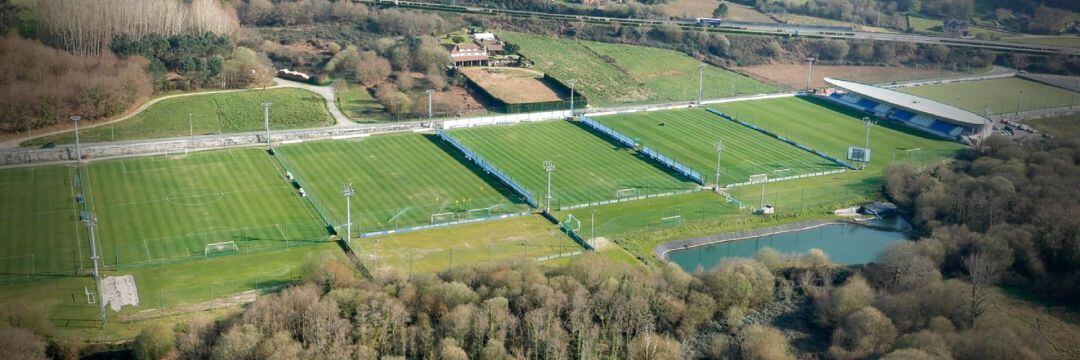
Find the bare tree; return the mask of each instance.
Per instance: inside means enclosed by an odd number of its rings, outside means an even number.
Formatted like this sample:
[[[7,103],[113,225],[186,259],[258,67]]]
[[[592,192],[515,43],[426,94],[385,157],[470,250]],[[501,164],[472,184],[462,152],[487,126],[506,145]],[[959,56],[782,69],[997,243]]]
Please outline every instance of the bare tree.
[[[999,260],[981,253],[977,252],[964,257],[962,262],[964,268],[968,273],[971,284],[970,305],[971,316],[969,326],[974,327],[976,319],[984,313],[993,303],[996,294],[994,288],[1005,269],[1005,265]]]

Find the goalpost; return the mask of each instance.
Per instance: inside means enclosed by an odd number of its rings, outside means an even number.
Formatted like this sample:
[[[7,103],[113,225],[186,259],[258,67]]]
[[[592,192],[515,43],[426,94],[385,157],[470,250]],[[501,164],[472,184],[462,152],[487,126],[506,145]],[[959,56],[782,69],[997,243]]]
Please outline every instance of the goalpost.
[[[432,214],[430,218],[430,222],[432,225],[442,223],[454,221],[454,213],[450,212],[443,213],[438,213]]]
[[[676,227],[681,225],[683,221],[682,215],[672,215],[674,216],[669,216],[661,218],[661,225],[665,227]]]
[[[206,245],[204,248],[204,257],[208,257],[212,255],[217,255],[229,253],[235,253],[239,251],[237,244],[233,241],[227,241],[225,242],[211,243]]]
[[[466,211],[467,219],[471,219],[483,217],[487,217],[491,216],[493,209],[500,205],[496,204],[488,207],[472,209],[469,209]]]

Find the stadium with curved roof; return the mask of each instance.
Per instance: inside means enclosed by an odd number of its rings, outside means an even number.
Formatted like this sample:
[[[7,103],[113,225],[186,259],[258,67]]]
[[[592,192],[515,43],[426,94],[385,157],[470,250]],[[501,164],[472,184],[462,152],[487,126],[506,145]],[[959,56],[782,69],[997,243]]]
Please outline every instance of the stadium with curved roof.
[[[827,98],[842,105],[862,111],[877,117],[891,120],[939,136],[961,141],[972,138],[977,139],[990,134],[992,129],[991,122],[988,118],[963,109],[925,98],[884,88],[833,78],[824,78],[826,82],[836,88],[826,91]]]

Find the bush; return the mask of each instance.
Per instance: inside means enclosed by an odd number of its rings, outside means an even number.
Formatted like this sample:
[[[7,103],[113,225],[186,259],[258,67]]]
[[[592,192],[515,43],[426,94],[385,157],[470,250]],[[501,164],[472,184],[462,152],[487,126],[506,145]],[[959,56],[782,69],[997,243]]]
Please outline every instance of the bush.
[[[175,337],[172,329],[164,324],[153,324],[141,330],[134,340],[132,348],[136,358],[141,360],[162,359],[175,348]]]
[[[719,308],[726,309],[731,307],[750,308],[764,303],[772,297],[775,281],[773,274],[762,264],[752,260],[740,259],[726,261],[713,270],[705,274],[702,279],[705,285],[717,301]]]
[[[897,335],[897,331],[889,318],[876,309],[868,306],[844,318],[839,327],[835,330],[829,352],[832,357],[839,359],[849,359],[866,358],[875,355],[880,355],[890,350]]]
[[[794,359],[788,340],[779,330],[765,325],[750,325],[740,331],[738,336],[740,344],[741,358],[749,360],[787,360]]]

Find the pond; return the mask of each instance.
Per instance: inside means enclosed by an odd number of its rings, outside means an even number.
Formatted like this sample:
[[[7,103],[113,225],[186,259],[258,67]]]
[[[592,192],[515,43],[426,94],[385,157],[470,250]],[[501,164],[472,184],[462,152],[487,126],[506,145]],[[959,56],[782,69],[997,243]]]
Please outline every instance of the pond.
[[[878,230],[865,227],[846,224],[829,224],[813,228],[746,239],[723,242],[670,252],[668,259],[688,271],[693,271],[699,266],[708,270],[728,258],[751,258],[760,249],[770,247],[784,254],[803,254],[814,248],[823,250],[833,262],[844,265],[863,264],[873,261],[877,255],[892,243],[906,240],[904,233]]]

